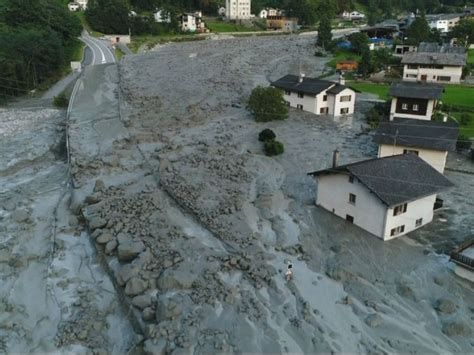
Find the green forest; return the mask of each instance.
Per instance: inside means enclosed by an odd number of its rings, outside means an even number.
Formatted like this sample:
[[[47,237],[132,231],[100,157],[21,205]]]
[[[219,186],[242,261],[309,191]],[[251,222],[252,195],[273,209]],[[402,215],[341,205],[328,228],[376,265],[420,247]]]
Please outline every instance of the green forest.
[[[0,0],[0,97],[4,98],[25,94],[50,78],[57,76],[64,71],[74,53],[80,45],[78,39],[82,27],[78,18],[69,12],[63,1],[55,0]]]

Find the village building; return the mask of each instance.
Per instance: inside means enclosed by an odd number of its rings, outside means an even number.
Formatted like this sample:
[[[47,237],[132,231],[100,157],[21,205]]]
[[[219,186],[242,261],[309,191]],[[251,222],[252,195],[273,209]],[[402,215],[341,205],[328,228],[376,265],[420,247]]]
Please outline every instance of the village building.
[[[453,251],[450,256],[450,261],[454,262],[455,264],[454,272],[459,276],[472,282],[474,282],[474,240],[471,240],[465,243],[464,243]]]
[[[317,190],[316,205],[321,207],[365,230],[383,240],[388,240],[402,236],[432,222],[437,194],[441,191],[454,185],[449,180],[423,160],[414,154],[403,154],[373,159],[345,165],[338,166],[335,158],[331,168],[310,173],[317,181]]]
[[[222,17],[225,17],[226,13],[226,8],[224,7],[220,7],[218,10],[218,15]]]
[[[408,82],[407,81],[392,84],[389,93],[392,98],[390,113],[390,117],[411,118],[421,120],[431,120],[432,117],[444,90],[443,86],[435,84]]]
[[[230,20],[247,20],[252,18],[251,11],[251,0],[226,0],[226,17]]]
[[[410,153],[418,156],[442,174],[445,168],[448,152],[452,152],[456,150],[456,144],[459,133],[459,124],[453,121],[442,122],[419,120],[395,117],[395,118],[381,121],[377,130],[374,136],[374,142],[378,144],[378,158],[396,155]]]
[[[349,21],[357,20],[361,20],[365,18],[365,14],[362,13],[357,11],[353,11],[349,12],[350,11],[345,11],[341,14],[341,18],[345,20],[351,20]]]
[[[266,19],[269,15],[270,17],[277,16],[283,16],[283,11],[279,9],[271,8],[265,8],[261,10],[259,14],[259,18]]]
[[[159,9],[155,11],[153,15],[154,15],[155,22],[160,23],[171,23],[171,17],[169,12],[163,9]]]
[[[426,15],[426,19],[430,28],[437,30],[442,33],[447,33],[451,31],[457,24],[460,20],[463,14],[437,14],[435,15]]]
[[[199,10],[198,12],[192,13],[185,13],[181,14],[180,19],[180,27],[181,31],[186,32],[206,32],[205,24],[203,20],[202,19],[202,14]]]
[[[459,84],[461,81],[463,69],[466,64],[467,56],[465,48],[448,45],[444,45],[440,46],[435,43],[421,43],[416,52],[409,52],[405,53],[402,60],[402,64],[404,65],[403,80],[410,81],[433,82],[450,83]]]
[[[266,19],[266,24],[267,30],[278,30],[286,32],[293,32],[299,29],[298,23],[298,19],[294,18],[288,18],[280,15],[276,16],[272,16],[268,15]]]
[[[287,75],[271,84],[273,86],[284,90],[284,100],[287,102],[288,106],[316,114],[317,115],[332,115],[337,116],[346,115],[350,115],[354,113],[355,99],[355,91],[343,85],[343,80],[339,83],[312,78],[308,78],[301,74],[300,76],[294,75]]]
[[[413,45],[405,45],[401,44],[397,45],[396,44],[395,49],[393,55],[399,57],[403,57],[404,54],[408,52],[416,52],[417,50],[417,46]]]
[[[70,2],[69,4],[68,2],[68,7],[69,11],[73,11],[73,12],[81,10],[81,7],[79,3],[77,2]]]
[[[357,71],[359,64],[356,60],[341,60],[343,61],[338,61],[336,64],[336,70],[339,71]]]

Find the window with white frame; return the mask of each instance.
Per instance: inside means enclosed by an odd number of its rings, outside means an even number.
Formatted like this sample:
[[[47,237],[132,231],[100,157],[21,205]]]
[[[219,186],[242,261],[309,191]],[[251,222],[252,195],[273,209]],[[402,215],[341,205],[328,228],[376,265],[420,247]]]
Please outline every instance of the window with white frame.
[[[404,232],[405,226],[403,225],[392,229],[390,234],[391,236],[395,236]]]
[[[341,96],[340,98],[340,102],[350,102],[352,97],[351,95],[344,95],[346,96]]]
[[[343,114],[348,114],[349,112],[349,108],[341,108],[340,113]]]
[[[303,110],[303,105],[299,104],[297,104],[297,109],[302,110]]]
[[[408,110],[408,104],[407,103],[403,103],[402,106],[402,110]]]
[[[351,193],[349,195],[349,203],[355,205],[356,203],[356,195]]]
[[[413,111],[419,111],[419,105],[417,104],[413,104]]]
[[[415,227],[417,227],[421,226],[423,222],[423,218],[420,218],[416,220]]]
[[[399,205],[394,208],[393,216],[397,216],[401,214],[406,213],[407,209],[407,203],[405,203],[400,205]]]

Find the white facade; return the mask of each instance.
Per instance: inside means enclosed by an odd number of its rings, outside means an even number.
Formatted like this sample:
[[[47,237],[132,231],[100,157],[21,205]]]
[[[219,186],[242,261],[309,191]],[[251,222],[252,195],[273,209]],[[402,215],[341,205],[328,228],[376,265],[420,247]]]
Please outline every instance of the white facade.
[[[417,64],[405,64],[403,74],[403,80],[408,81],[438,82],[439,83],[454,83],[459,84],[461,80],[463,66],[456,66],[438,65],[440,66]]]
[[[226,8],[224,7],[220,7],[218,10],[218,15],[221,16],[225,16],[226,14]]]
[[[268,11],[266,9],[262,9],[259,14],[259,18],[266,19],[268,16]]]
[[[76,2],[71,2],[73,3],[69,3],[68,6],[69,11],[74,11],[72,12],[79,11],[81,8],[80,4]]]
[[[342,18],[348,20],[355,20],[364,19],[366,15],[357,11],[347,12],[349,11],[344,11],[341,15]]]
[[[400,98],[393,97],[391,102],[390,117],[410,118],[414,119],[425,120],[431,120],[432,115],[433,115],[436,104],[436,100],[432,99],[433,100],[428,100],[426,111],[426,113],[422,115],[420,114],[404,113],[403,109],[397,111],[397,104]],[[413,106],[408,105],[416,105],[416,103],[406,103],[406,111],[413,112]]]
[[[181,20],[180,25],[181,31],[186,32],[195,32],[199,30],[204,30],[205,28],[205,24],[202,20],[202,14],[201,12],[197,12],[193,14],[188,13],[182,14],[180,18]]]
[[[456,264],[454,270],[454,271],[457,275],[474,283],[474,271],[460,265]]]
[[[323,175],[318,177],[316,205],[320,206],[340,217],[347,220],[352,218],[352,223],[358,226],[383,240],[388,240],[402,236],[432,221],[433,217],[433,209],[436,198],[436,194],[429,196],[407,203],[405,208],[401,208],[404,212],[394,215],[394,208],[389,208],[380,201],[380,200],[355,178],[351,181],[348,174],[333,174],[331,175]],[[355,202],[350,202],[350,194],[355,195]]]
[[[155,12],[154,15],[155,22],[160,23],[171,23],[171,18],[169,12],[161,9]]]
[[[422,159],[429,164],[434,168],[441,173],[443,173],[445,168],[448,153],[447,151],[443,151],[428,149],[416,147],[411,147],[400,145],[395,145],[379,144],[378,156],[379,158],[396,155],[402,154],[410,152],[418,155]]]
[[[251,0],[226,0],[226,17],[231,20],[247,20],[251,18]]]
[[[314,95],[304,93],[287,91],[284,92],[284,99],[288,104],[291,107],[299,109],[319,115],[332,115],[337,116],[350,115],[354,113],[355,101],[355,92],[348,88],[335,95],[328,92],[333,86],[318,94]]]
[[[431,19],[428,20],[428,24],[431,29],[435,29],[441,32],[442,33],[446,33],[451,31],[457,24],[460,20],[460,16],[442,16],[438,17],[435,17]]]

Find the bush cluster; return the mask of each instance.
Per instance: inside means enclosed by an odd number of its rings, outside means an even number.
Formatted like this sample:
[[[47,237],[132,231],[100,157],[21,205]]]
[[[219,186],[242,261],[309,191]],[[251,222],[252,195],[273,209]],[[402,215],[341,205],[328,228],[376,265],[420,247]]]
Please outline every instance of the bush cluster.
[[[259,137],[259,141],[263,142],[264,144],[264,150],[266,155],[269,156],[274,156],[282,154],[284,151],[284,147],[283,143],[280,142],[275,139],[276,135],[272,130],[268,129],[265,129],[260,132]]]

